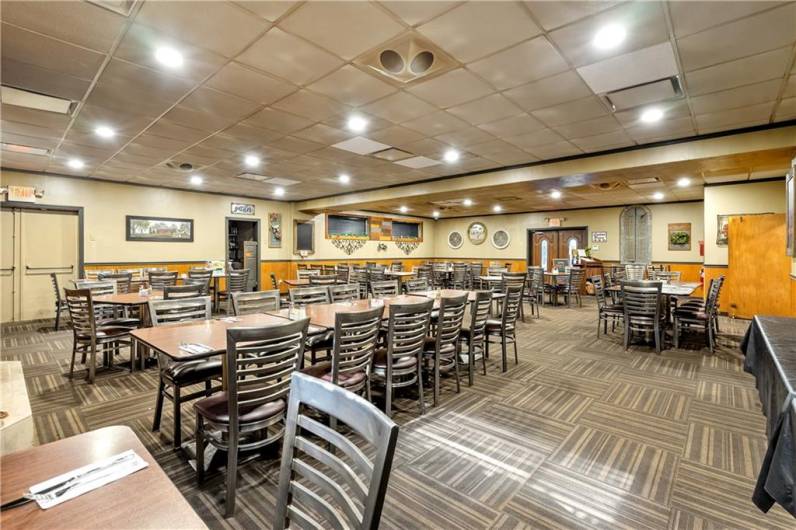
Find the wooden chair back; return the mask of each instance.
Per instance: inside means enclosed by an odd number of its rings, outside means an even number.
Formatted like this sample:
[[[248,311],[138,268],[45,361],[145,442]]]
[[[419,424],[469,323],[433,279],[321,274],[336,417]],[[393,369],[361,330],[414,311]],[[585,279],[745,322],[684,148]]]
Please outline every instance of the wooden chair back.
[[[233,315],[242,315],[256,313],[264,313],[270,311],[276,311],[280,309],[280,294],[278,290],[272,290],[268,291],[244,292],[231,293],[232,307],[232,311]]]
[[[622,292],[623,304],[626,320],[631,323],[633,329],[632,323],[637,322],[644,321],[651,325],[655,320],[659,320],[661,315],[661,292],[662,286],[661,282],[640,280],[637,281],[627,280],[622,282]]]
[[[77,289],[64,289],[64,297],[69,313],[75,338],[79,337],[94,340],[96,336],[96,320],[95,316],[91,290],[87,288],[81,288]]]
[[[227,293],[241,292],[245,291],[247,287],[249,274],[249,269],[240,269],[242,270],[229,271],[227,279]]]
[[[399,293],[399,286],[397,280],[387,280],[385,281],[377,281],[371,282],[371,292],[374,298],[381,298],[393,296],[397,296]]]
[[[304,306],[312,304],[326,304],[330,303],[330,297],[328,288],[325,286],[317,286],[319,287],[296,288],[290,289],[289,294],[290,303],[299,306]]]
[[[310,285],[320,285],[327,286],[336,284],[337,280],[337,275],[315,275],[309,277],[309,281]]]
[[[388,382],[392,380],[392,365],[406,358],[417,358],[422,354],[426,336],[428,332],[434,300],[430,299],[421,302],[408,304],[393,304],[389,306],[389,318],[388,323],[386,377]],[[407,372],[414,372],[418,376],[419,365],[412,369],[407,368]]]
[[[419,292],[428,291],[430,288],[427,278],[418,278],[405,281],[404,283],[407,293]]]
[[[126,272],[103,273],[103,272],[98,275],[98,281],[114,281],[116,284],[116,292],[122,294],[131,292],[132,273]]]
[[[522,301],[523,293],[523,288],[519,285],[508,285],[505,289],[505,297],[503,302],[501,320],[503,330],[510,331],[514,329]]]
[[[152,326],[158,326],[178,322],[194,320],[208,320],[212,317],[211,304],[211,300],[209,296],[204,297],[186,298],[174,300],[149,300],[148,304]]]
[[[163,299],[166,300],[174,299],[193,298],[206,295],[206,289],[200,284],[185,284],[181,285],[165,285],[163,289]]]
[[[93,297],[105,295],[112,295],[117,294],[117,285],[115,281],[102,281],[80,280],[76,280],[75,282],[77,289],[89,289],[91,292]]]
[[[340,284],[329,286],[330,299],[332,303],[343,302],[348,302],[360,299],[360,286],[355,283],[350,284]]]
[[[458,348],[458,343],[466,311],[468,300],[468,294],[452,297],[442,297],[440,301],[439,317],[437,322],[435,342],[437,352],[452,348],[454,355]]]
[[[148,273],[148,280],[151,287],[157,290],[162,290],[167,285],[176,285],[177,277],[177,272],[169,271],[152,271]]]
[[[340,376],[361,372],[369,374],[373,356],[379,336],[383,312],[383,307],[377,307],[366,311],[358,312],[338,312],[335,316],[334,343],[332,361],[331,382],[338,385]],[[365,386],[367,382],[364,378],[362,384],[347,388],[353,392],[359,390]]]

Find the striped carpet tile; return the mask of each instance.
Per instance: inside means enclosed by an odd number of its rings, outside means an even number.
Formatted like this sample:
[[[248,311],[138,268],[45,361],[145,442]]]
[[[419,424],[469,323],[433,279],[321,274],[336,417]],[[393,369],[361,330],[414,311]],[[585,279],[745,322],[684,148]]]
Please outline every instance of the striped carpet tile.
[[[684,421],[688,413],[691,398],[683,394],[620,381],[614,383],[600,400],[613,405],[646,414],[676,421]]]

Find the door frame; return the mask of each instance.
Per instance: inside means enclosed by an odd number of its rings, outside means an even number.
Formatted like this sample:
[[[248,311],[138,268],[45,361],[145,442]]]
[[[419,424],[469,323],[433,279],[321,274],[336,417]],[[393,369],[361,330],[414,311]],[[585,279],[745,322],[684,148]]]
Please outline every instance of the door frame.
[[[586,243],[588,243],[588,237],[589,233],[588,226],[569,226],[563,227],[530,228],[527,228],[526,239],[526,256],[528,267],[533,261],[533,247],[532,240],[534,232],[548,232],[566,230],[585,230],[587,239]]]
[[[30,210],[39,211],[68,212],[75,213],[78,217],[78,278],[84,278],[84,207],[80,206],[71,206],[53,205],[23,202],[19,201],[4,201],[0,203],[0,209],[5,210]]]
[[[260,270],[261,246],[262,246],[260,229],[261,229],[261,218],[248,218],[232,216],[225,216],[225,238],[224,242],[225,254],[225,268],[229,262],[229,249],[228,245],[229,237],[229,221],[242,221],[255,223],[255,228],[256,242],[258,242],[256,259],[257,267],[255,273],[257,281],[257,288],[259,291],[261,285]]]

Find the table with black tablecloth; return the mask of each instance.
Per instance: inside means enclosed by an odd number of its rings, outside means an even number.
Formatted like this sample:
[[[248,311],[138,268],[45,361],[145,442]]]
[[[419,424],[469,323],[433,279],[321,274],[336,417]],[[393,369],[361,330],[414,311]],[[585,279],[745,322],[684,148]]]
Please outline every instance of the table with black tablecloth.
[[[768,449],[762,465],[753,497],[755,504],[765,513],[776,501],[796,518],[796,502],[794,498],[796,485],[796,323],[796,319],[777,317],[755,317],[740,347],[745,355],[744,369],[755,376],[763,411],[767,417]]]

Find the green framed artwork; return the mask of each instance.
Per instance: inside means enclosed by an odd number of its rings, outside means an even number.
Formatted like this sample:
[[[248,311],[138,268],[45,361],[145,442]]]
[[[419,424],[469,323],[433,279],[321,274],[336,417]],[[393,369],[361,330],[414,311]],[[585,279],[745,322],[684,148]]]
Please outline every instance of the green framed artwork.
[[[668,250],[673,251],[687,251],[691,250],[691,223],[670,223],[668,226]]]

